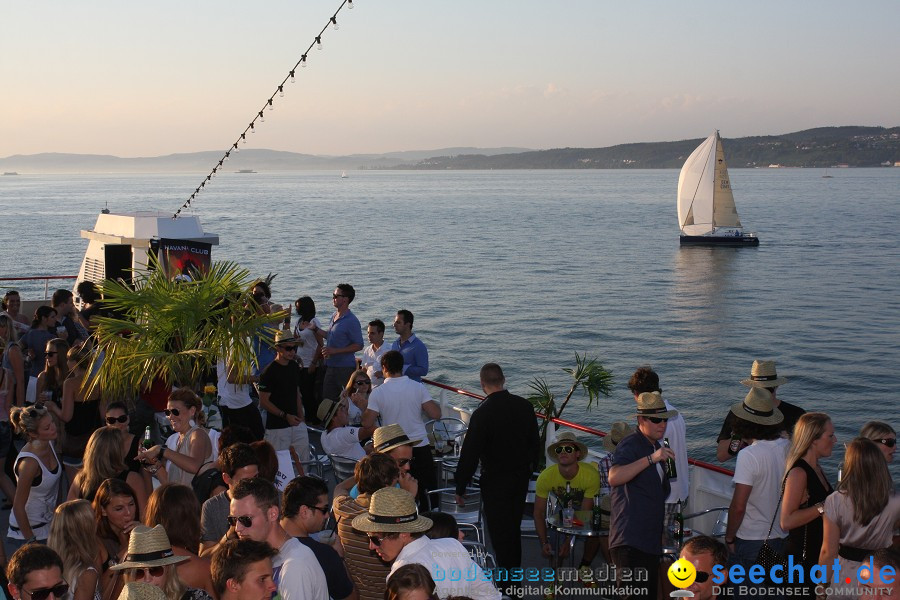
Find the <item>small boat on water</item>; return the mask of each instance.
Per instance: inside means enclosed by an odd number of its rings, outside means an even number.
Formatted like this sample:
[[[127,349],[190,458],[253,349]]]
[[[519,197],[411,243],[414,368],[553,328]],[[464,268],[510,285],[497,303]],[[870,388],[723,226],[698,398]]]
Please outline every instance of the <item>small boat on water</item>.
[[[741,246],[759,246],[759,240],[755,233],[744,232],[734,201],[721,139],[718,130],[709,137],[689,156],[680,173],[677,191],[677,205],[679,224],[681,230],[680,245]]]
[[[243,174],[253,174],[258,173],[254,170],[250,169],[241,169],[237,171],[236,172],[236,173]]]
[[[346,171],[342,171],[341,176],[341,178],[348,178]]]

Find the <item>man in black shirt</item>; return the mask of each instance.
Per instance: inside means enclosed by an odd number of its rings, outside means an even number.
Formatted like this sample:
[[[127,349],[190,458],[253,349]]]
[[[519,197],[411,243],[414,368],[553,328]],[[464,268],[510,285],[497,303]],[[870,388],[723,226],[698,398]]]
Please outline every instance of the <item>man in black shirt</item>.
[[[790,437],[797,421],[806,411],[798,406],[779,400],[776,393],[778,387],[789,381],[785,377],[777,376],[775,361],[769,361],[755,360],[752,366],[750,377],[740,382],[749,387],[759,387],[767,389],[772,395],[773,404],[784,416],[784,428]],[[738,418],[729,410],[717,439],[717,459],[721,462],[725,462],[735,457],[738,451],[749,444],[746,440],[732,439],[733,422]]]
[[[260,376],[258,388],[260,405],[267,413],[265,439],[270,442],[276,451],[286,450],[293,448],[302,461],[309,460],[309,447],[308,434],[304,420],[302,399],[299,389],[300,367],[295,358],[298,341],[289,330],[277,332],[275,336],[276,357],[265,369]]]
[[[471,480],[480,460],[482,468],[480,480],[487,529],[496,554],[498,567],[509,568],[521,567],[521,521],[524,513],[528,486],[532,473],[536,470],[541,449],[536,418],[531,404],[523,398],[510,393],[504,388],[505,380],[501,367],[493,362],[483,365],[480,374],[481,387],[487,396],[472,414],[455,475],[457,502],[461,503],[465,489]]]

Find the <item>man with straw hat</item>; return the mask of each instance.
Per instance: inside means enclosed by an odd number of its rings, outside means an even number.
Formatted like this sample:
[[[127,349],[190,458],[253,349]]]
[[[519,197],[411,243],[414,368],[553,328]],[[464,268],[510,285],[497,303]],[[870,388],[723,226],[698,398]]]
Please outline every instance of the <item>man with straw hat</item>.
[[[547,449],[547,456],[553,464],[546,467],[539,476],[536,483],[536,491],[533,517],[543,556],[548,558],[553,557],[553,550],[547,533],[546,518],[548,498],[552,491],[559,500],[564,497],[568,488],[572,508],[576,510],[592,510],[594,497],[600,491],[600,477],[596,467],[580,460],[587,457],[588,451],[586,445],[578,440],[572,431],[559,431],[555,440]],[[596,554],[600,544],[589,538],[585,545],[581,566],[589,566]],[[568,545],[563,544],[561,553],[560,560],[568,551]]]
[[[273,483],[257,477],[242,480],[231,492],[231,510],[228,520],[240,539],[249,539],[266,542],[278,551],[273,560],[273,576],[282,600],[328,600],[328,590],[325,576],[312,551],[284,530],[279,519],[278,493]]]
[[[413,446],[422,440],[410,439],[399,424],[394,423],[377,428],[374,433],[372,443],[372,452],[378,454],[384,454],[392,458],[396,463],[400,471],[399,486],[415,496],[417,495],[419,487],[418,481],[410,473],[413,456]],[[359,493],[355,478],[351,477],[337,485],[334,490],[334,497],[345,496],[356,498]]]
[[[742,384],[752,388],[765,389],[771,393],[774,407],[780,411],[784,418],[782,426],[788,435],[792,434],[795,424],[806,411],[800,407],[781,400],[777,398],[777,388],[788,382],[787,378],[782,377],[777,374],[775,361],[763,360],[754,360],[749,378],[741,380]],[[717,439],[716,457],[721,462],[725,462],[736,456],[739,450],[750,444],[750,440],[743,440],[733,434],[734,422],[736,418],[733,412],[729,412],[725,419]]]
[[[661,463],[674,456],[674,451],[660,444],[666,429],[667,420],[679,414],[667,408],[659,392],[644,392],[637,397],[637,431],[621,440],[615,450],[609,475],[609,483],[612,488],[611,507],[611,527],[609,545],[614,564],[620,569],[645,570],[647,595],[626,596],[653,598],[657,598],[659,562],[662,555],[662,541],[665,512],[665,500],[670,491],[668,476]]]
[[[334,400],[326,398],[322,400],[317,411],[317,416],[322,425],[326,430],[320,437],[322,449],[328,454],[359,460],[367,454],[360,443],[367,439],[362,428],[349,426],[348,404],[343,400]]]
[[[445,538],[432,540],[423,534],[433,525],[431,519],[419,515],[414,498],[407,491],[389,486],[372,494],[367,512],[356,516],[352,522],[353,528],[368,534],[370,547],[384,561],[391,564],[391,574],[403,565],[416,563],[426,566],[435,582],[435,594],[439,599],[451,596],[466,596],[476,600],[499,600],[501,595],[481,569],[474,563],[465,547],[457,539]]]
[[[300,372],[301,368],[295,359],[299,341],[290,330],[279,330],[275,335],[275,358],[261,374],[258,386],[260,406],[267,411],[265,439],[278,451],[293,449],[299,456],[301,461],[310,460],[308,433],[304,419],[302,398],[299,390]]]

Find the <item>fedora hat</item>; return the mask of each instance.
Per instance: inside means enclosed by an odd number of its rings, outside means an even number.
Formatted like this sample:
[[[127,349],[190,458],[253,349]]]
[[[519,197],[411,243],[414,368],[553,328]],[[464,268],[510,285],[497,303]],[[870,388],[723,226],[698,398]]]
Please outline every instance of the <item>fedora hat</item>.
[[[130,582],[125,584],[117,600],[166,600],[165,592],[160,588],[152,584],[143,582]]]
[[[780,386],[788,382],[786,378],[777,376],[775,361],[755,360],[752,365],[750,377],[741,381],[741,383],[747,386],[768,388]]]
[[[414,445],[422,441],[420,440],[410,440],[407,435],[399,424],[390,424],[376,429],[373,435],[373,447],[375,452],[384,453],[403,445]]]
[[[173,551],[167,535],[162,525],[157,525],[151,528],[142,525],[138,525],[131,531],[127,553],[123,562],[111,567],[110,570],[121,570],[131,568],[138,568],[158,566],[181,563],[191,558],[187,556],[176,556]]]
[[[747,421],[763,425],[774,425],[782,422],[784,417],[780,410],[774,407],[773,397],[771,393],[765,389],[760,387],[753,387],[742,402],[738,402],[731,407],[731,412],[737,417]]]
[[[319,404],[317,411],[317,417],[326,429],[337,412],[340,406],[340,401],[331,400],[326,398]]]
[[[352,526],[356,530],[364,532],[384,532],[388,533],[407,532],[412,533],[428,531],[432,526],[432,520],[418,515],[415,499],[409,492],[400,488],[389,487],[380,489],[371,495],[367,513],[360,514],[353,519]]]
[[[289,330],[278,330],[275,334],[274,339],[274,343],[276,346],[281,345],[293,344],[296,345],[300,343],[300,340],[294,336],[293,332]]]
[[[637,404],[637,412],[636,417],[653,417],[667,419],[675,418],[679,411],[667,409],[660,392],[642,392],[636,400]]]
[[[585,458],[588,453],[588,449],[586,445],[578,440],[573,431],[558,431],[554,442],[548,446],[547,453],[548,458],[553,462],[558,462],[558,456],[556,453],[556,448],[562,446],[574,446],[579,450],[581,459]]]
[[[602,444],[605,449],[610,452],[613,452],[620,441],[625,437],[635,432],[635,428],[622,421],[619,421],[612,424],[610,431],[602,440]]]

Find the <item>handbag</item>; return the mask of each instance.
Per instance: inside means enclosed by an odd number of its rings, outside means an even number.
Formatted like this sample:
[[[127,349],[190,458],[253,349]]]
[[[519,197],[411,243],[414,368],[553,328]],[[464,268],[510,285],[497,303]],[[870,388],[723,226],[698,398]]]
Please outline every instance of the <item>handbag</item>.
[[[756,563],[763,567],[767,575],[770,573],[773,566],[778,565],[782,565],[782,573],[787,573],[787,568],[788,562],[785,555],[775,550],[769,543],[772,530],[774,526],[774,521],[778,514],[778,508],[781,504],[785,490],[786,480],[786,475],[783,481],[780,496],[765,540],[757,555]]]

